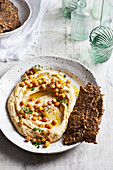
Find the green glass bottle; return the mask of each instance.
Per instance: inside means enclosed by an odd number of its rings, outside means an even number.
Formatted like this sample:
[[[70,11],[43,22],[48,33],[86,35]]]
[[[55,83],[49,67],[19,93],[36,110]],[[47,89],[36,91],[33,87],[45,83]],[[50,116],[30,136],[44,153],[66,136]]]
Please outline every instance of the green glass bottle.
[[[71,13],[71,38],[77,40],[84,40],[88,39],[90,28],[91,18],[89,13],[87,12],[86,7],[87,5],[85,0],[80,0],[78,3],[78,8]]]

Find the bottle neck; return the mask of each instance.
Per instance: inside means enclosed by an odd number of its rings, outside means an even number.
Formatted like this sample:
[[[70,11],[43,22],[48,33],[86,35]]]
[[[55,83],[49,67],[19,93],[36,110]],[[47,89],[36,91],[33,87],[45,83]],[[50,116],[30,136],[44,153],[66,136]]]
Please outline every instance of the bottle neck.
[[[86,7],[87,5],[86,0],[80,0],[78,3],[78,12],[82,14],[83,13],[86,11]]]

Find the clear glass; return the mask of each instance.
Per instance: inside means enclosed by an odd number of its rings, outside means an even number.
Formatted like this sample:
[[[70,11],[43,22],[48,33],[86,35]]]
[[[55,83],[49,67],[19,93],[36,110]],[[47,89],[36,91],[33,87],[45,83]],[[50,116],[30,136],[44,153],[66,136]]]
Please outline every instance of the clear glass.
[[[78,8],[71,13],[71,38],[77,40],[84,40],[88,39],[89,35],[90,25],[91,17],[90,19],[90,14],[87,12],[86,7],[87,5],[85,0],[80,0],[78,3]]]
[[[102,13],[100,23],[101,26],[105,26],[109,27],[113,29],[113,0],[103,0],[102,11]]]
[[[63,16],[70,18],[71,18],[71,12],[75,9],[77,8],[77,2],[80,0],[62,0],[62,12]]]
[[[102,4],[103,0],[93,0],[93,5],[92,14],[96,19],[100,19],[101,15]]]
[[[113,47],[113,30],[108,27],[99,26],[101,27],[96,27],[95,30],[94,28],[90,34],[90,43],[91,47],[90,50],[90,54],[93,59],[96,63],[102,63],[108,60],[110,57],[112,53]]]

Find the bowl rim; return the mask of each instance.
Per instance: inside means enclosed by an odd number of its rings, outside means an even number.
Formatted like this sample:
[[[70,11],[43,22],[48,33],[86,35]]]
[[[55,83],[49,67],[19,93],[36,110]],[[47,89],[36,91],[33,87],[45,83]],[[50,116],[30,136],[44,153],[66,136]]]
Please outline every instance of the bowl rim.
[[[8,36],[16,32],[24,27],[31,17],[32,11],[32,10],[27,0],[21,0],[24,1],[27,5],[28,6],[30,13],[29,11],[29,16],[28,17],[22,25],[15,29],[11,31],[3,33],[0,34],[0,38],[5,37],[3,36]]]

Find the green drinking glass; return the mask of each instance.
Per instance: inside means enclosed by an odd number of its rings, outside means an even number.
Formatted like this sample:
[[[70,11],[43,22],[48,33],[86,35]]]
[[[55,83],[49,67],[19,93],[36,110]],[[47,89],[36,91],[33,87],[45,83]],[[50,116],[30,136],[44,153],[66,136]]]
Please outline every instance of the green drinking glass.
[[[90,37],[90,47],[91,45],[90,51],[89,51],[92,58],[93,58],[94,62],[98,63],[102,63],[108,60],[110,57],[112,53],[113,47],[113,30],[108,27],[102,26],[98,27],[97,27],[91,31],[90,35],[89,39]]]
[[[63,16],[68,17],[66,18],[71,18],[71,12],[77,8],[77,4],[79,0],[62,0],[62,12]]]

